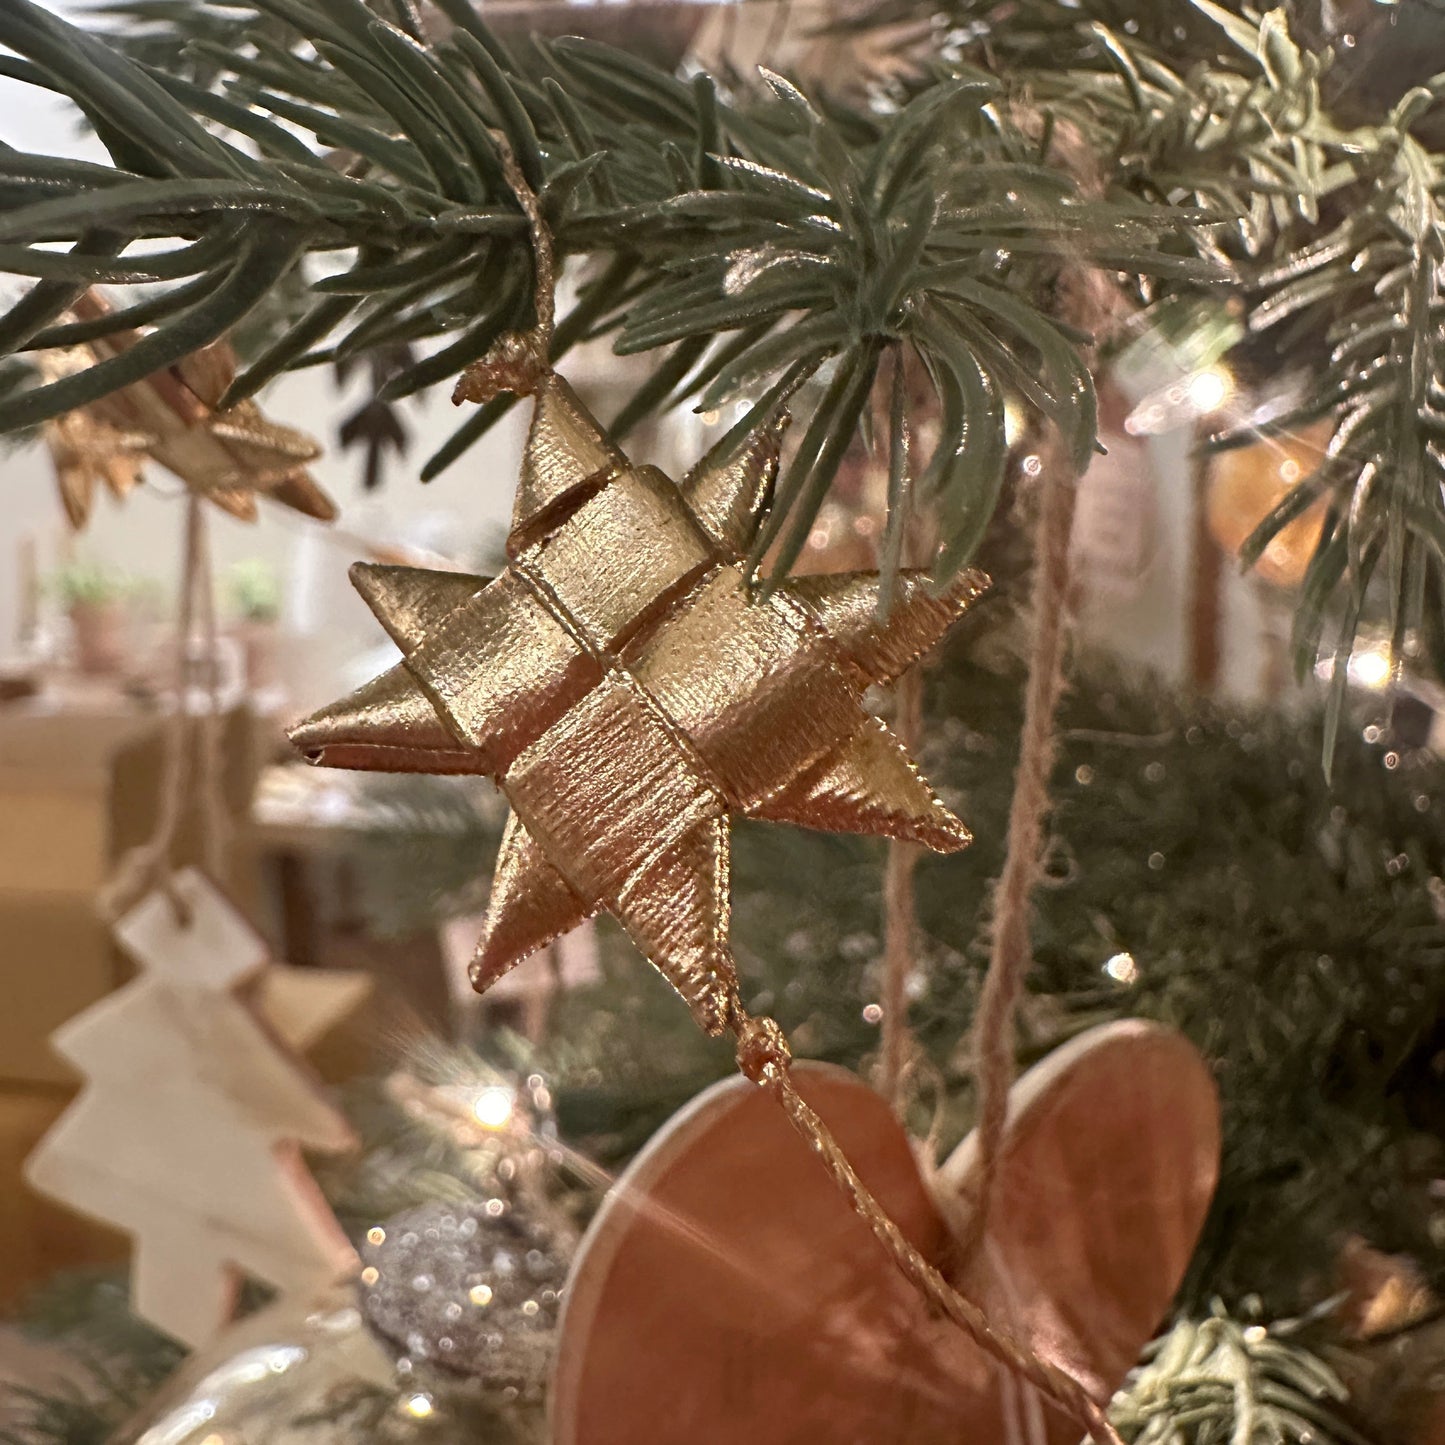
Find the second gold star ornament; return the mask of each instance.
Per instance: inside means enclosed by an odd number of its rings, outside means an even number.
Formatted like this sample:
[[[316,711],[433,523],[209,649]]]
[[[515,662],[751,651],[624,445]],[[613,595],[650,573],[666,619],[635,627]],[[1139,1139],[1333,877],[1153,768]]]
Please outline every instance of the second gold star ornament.
[[[290,736],[312,762],[348,768],[489,775],[505,790],[512,807],[472,977],[479,989],[595,911],[611,912],[712,1033],[727,1028],[738,996],[728,937],[729,815],[910,840],[944,852],[967,845],[967,829],[935,796],[895,735],[862,706],[867,688],[894,680],[986,590],[984,575],[970,570],[937,595],[922,574],[904,574],[886,621],[879,618],[877,574],[851,573],[790,579],[767,595],[751,590],[741,562],[767,509],[778,461],[778,429],[756,432],[731,458],[704,460],[679,486],[655,468],[635,466],[612,444],[563,379],[549,373],[540,379],[508,543],[509,567],[495,579],[416,569],[356,565],[353,580],[404,655],[398,666],[297,726]]]
[[[121,500],[140,482],[143,461],[152,459],[181,479],[190,491],[246,522],[257,519],[257,493],[320,521],[334,521],[337,508],[306,467],[321,454],[312,437],[270,420],[253,400],[242,400],[223,412],[217,408],[236,373],[236,355],[227,341],[209,344],[172,365],[47,423],[44,428],[66,514],[74,531],[85,527],[99,486]],[[53,381],[124,354],[142,338],[142,332],[124,329],[92,340],[38,352],[35,365],[45,381]],[[113,309],[104,295],[94,287],[76,300],[71,311],[80,327],[103,320]]]

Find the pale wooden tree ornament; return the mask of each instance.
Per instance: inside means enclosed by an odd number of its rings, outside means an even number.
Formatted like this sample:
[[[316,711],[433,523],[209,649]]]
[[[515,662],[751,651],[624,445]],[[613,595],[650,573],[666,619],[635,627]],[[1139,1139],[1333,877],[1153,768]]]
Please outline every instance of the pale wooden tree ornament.
[[[141,967],[139,978],[63,1025],[52,1038],[55,1048],[86,1077],[82,1093],[27,1161],[26,1178],[36,1190],[133,1235],[132,1295],[135,1312],[190,1346],[202,1344],[230,1319],[239,1281],[251,1275],[285,1291],[313,1290],[343,1275],[356,1263],[354,1253],[302,1160],[301,1149],[338,1153],[355,1146],[352,1131],[304,1064],[266,1020],[257,995],[269,963],[265,943],[223,894],[196,870],[186,870],[127,913],[114,929],[118,943]]]

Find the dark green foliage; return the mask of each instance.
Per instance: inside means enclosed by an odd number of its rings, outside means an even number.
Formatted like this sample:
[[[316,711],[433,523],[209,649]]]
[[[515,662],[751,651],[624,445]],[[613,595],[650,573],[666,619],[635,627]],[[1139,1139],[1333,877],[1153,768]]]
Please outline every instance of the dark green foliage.
[[[25,1325],[27,1334],[38,1340],[63,1346],[76,1367],[66,1382],[38,1388],[8,1385],[6,1424],[0,1426],[0,1441],[7,1445],[103,1445],[142,1406],[182,1360],[184,1350],[130,1313],[126,1285],[107,1273],[62,1276],[26,1302]]]
[[[822,368],[834,371],[783,484],[775,525],[787,560],[805,535],[870,401],[874,379],[901,353],[921,359],[945,423],[914,495],[940,515],[949,569],[963,560],[993,499],[1002,462],[1002,396],[1016,391],[1064,427],[1077,463],[1093,446],[1092,388],[1070,328],[1047,305],[1056,275],[1081,263],[1203,281],[1215,273],[1184,243],[1162,252],[1158,241],[1198,218],[1153,198],[1085,199],[1067,165],[999,108],[1000,86],[980,72],[944,79],[891,116],[818,110],[785,80],[725,102],[705,79],[688,85],[623,52],[575,39],[505,47],[463,6],[442,7],[465,22],[443,40],[420,44],[355,0],[261,0],[249,7],[143,5],[139,66],[19,0],[0,17],[0,40],[23,57],[22,74],[76,96],[115,158],[117,172],[7,152],[0,173],[14,180],[14,206],[0,227],[11,270],[163,280],[153,259],[119,259],[129,241],[161,235],[199,242],[166,261],[164,279],[199,277],[194,299],[164,317],[145,364],[240,320],[308,253],[355,256],[348,269],[313,280],[314,306],[273,341],[232,390],[242,397],[282,369],[390,345],[445,338],[448,345],[388,382],[389,398],[450,378],[528,316],[530,273],[521,215],[503,183],[493,132],[503,133],[540,196],[561,253],[625,260],[629,279],[589,298],[586,332],[616,331],[623,350],[675,346],[666,381],[642,395],[634,412],[685,396],[707,407],[741,395],[762,415]],[[0,398],[0,428],[36,421],[124,379],[119,372]],[[83,240],[101,222],[114,228],[99,255],[60,259],[42,243]],[[191,44],[166,65],[158,35],[180,28]],[[232,129],[237,145],[200,128],[191,114]],[[468,421],[446,461],[486,425]],[[740,344],[713,355],[709,342],[736,331]],[[219,257],[207,244],[219,227],[229,228]],[[352,158],[344,168],[328,163],[329,146]],[[898,538],[908,518],[901,506],[890,522]],[[46,293],[49,317],[69,298]],[[311,134],[306,145],[277,120]]]
[[[1065,701],[1047,884],[1035,897],[1033,990],[1021,1027],[1024,1062],[1090,1022],[1131,1013],[1182,1027],[1214,1063],[1226,1106],[1225,1176],[1186,1293],[1191,1304],[1261,1293],[1271,1312],[1294,1311],[1327,1295],[1334,1252],[1347,1232],[1419,1259],[1445,1280],[1445,1252],[1432,1234],[1428,1182],[1445,1164],[1445,1117],[1439,1104],[1445,1053],[1445,767],[1428,756],[1361,739],[1362,717],[1352,699],[1331,786],[1317,768],[1324,719],[1315,713],[1250,712],[1199,704],[1104,675],[1082,680]],[[942,1085],[945,1139],[958,1139],[972,1120],[967,1038],[987,952],[988,889],[1001,864],[1019,720],[1021,677],[984,667],[957,644],[932,677],[923,768],[977,835],[964,855],[923,858],[917,880],[924,989],[913,1005],[913,1025],[931,1063],[919,1082],[921,1132]],[[859,1066],[877,1045],[878,1031],[862,1010],[879,995],[882,847],[863,840],[743,822],[734,829],[732,936],[751,1009],[776,1015],[804,1054]],[[701,1085],[732,1070],[730,1050],[691,1029],[677,1000],[605,922],[607,985],[564,997],[545,1064],[557,1087],[562,1133],[607,1163],[620,1163]],[[481,875],[490,841],[461,836],[429,841],[426,869],[459,879]],[[372,878],[397,880],[397,840],[380,853]],[[1133,957],[1135,981],[1117,982],[1103,966],[1121,952]],[[407,817],[405,786],[393,799],[396,820]]]
[[[419,775],[361,774],[352,779],[356,816],[353,835],[358,863],[356,894],[366,928],[381,937],[405,932],[422,919],[456,915],[478,907],[484,899],[506,812],[502,798],[483,780]]]
[[[1163,1019],[1184,1029],[1215,1062],[1226,1108],[1225,1174],[1189,1285],[1193,1299],[1261,1292],[1272,1311],[1289,1310],[1327,1294],[1334,1251],[1346,1231],[1357,1231],[1381,1248],[1410,1251],[1440,1275],[1445,1254],[1429,1234],[1428,1177],[1442,1161],[1436,1120],[1425,1111],[1438,1083],[1445,1004],[1445,831],[1440,822],[1442,767],[1431,758],[1366,743],[1350,728],[1341,737],[1333,789],[1319,775],[1322,718],[1211,709],[1119,686],[1091,685],[1066,702],[1051,864],[1058,881],[1036,896],[1034,987],[1081,1015],[1122,1011]],[[939,760],[981,842],[956,863],[928,865],[922,914],[929,932],[964,953],[983,920],[977,904],[998,866],[1006,807],[1008,715],[1009,688],[974,670],[939,678],[941,707],[969,720],[962,754]],[[947,971],[920,1006],[920,1023],[942,1046],[967,1022]],[[1122,989],[1100,970],[1113,954],[1126,951],[1136,960],[1137,982]]]
[[[1366,1445],[1366,1439],[1346,1419],[1346,1387],[1325,1362],[1298,1342],[1300,1322],[1285,1320],[1266,1327],[1253,1320],[1232,1318],[1217,1302],[1203,1320],[1182,1320],[1148,1349],[1145,1361],[1111,1403],[1110,1418],[1130,1445],[1316,1445]]]
[[[1335,646],[1340,679],[1372,581],[1381,578],[1396,656],[1438,619],[1438,606],[1429,606],[1431,580],[1445,564],[1445,213],[1440,206],[1445,179],[1435,158],[1408,132],[1412,118],[1425,114],[1434,102],[1430,92],[1413,92],[1400,103],[1392,144],[1344,163],[1355,195],[1371,197],[1310,249],[1260,278],[1261,300],[1249,319],[1255,333],[1285,326],[1321,339],[1324,358],[1297,403],[1264,423],[1218,438],[1218,446],[1286,432],[1322,417],[1336,418],[1327,458],[1258,530],[1245,552],[1257,557],[1287,517],[1323,494],[1331,504],[1296,616],[1296,666],[1303,674],[1318,656],[1329,602],[1338,593],[1346,594],[1345,619]]]

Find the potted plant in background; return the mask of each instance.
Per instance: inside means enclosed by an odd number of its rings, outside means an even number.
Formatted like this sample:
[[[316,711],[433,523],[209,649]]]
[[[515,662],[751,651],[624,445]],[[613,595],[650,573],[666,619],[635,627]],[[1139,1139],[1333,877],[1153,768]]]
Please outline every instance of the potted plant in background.
[[[227,579],[230,607],[236,620],[234,630],[243,651],[247,688],[253,693],[277,685],[276,639],[281,600],[280,586],[274,567],[262,558],[250,558],[234,564],[229,570]]]
[[[54,577],[53,584],[71,625],[75,668],[85,675],[108,675],[120,672],[128,656],[128,602],[132,588],[128,579],[114,570],[90,561],[75,561],[62,568]]]

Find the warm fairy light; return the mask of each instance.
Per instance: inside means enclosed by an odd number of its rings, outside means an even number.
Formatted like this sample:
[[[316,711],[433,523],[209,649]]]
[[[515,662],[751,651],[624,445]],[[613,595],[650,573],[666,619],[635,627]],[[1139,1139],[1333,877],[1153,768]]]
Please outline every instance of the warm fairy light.
[[[374,1226],[367,1231],[367,1239],[370,1244],[374,1246],[378,1246],[384,1243],[386,1239],[386,1234],[385,1229],[379,1226]]]
[[[361,1271],[360,1278],[363,1284],[370,1286],[376,1284],[380,1278],[380,1271],[374,1266],[369,1266]]]
[[[1354,652],[1348,663],[1348,679],[1356,685],[1372,690],[1382,690],[1388,686],[1393,676],[1394,664],[1388,645],[1378,644],[1362,647]],[[1323,681],[1329,681],[1334,675],[1334,657],[1325,656],[1315,666],[1315,675]]]
[[[1120,952],[1108,959],[1103,966],[1103,971],[1110,977],[1121,984],[1132,984],[1138,977],[1137,965],[1132,955],[1127,952]]]
[[[1143,398],[1125,420],[1124,429],[1131,436],[1157,435],[1222,410],[1236,394],[1233,374],[1225,367],[1216,365],[1198,370],[1186,377],[1162,387]]]
[[[488,1284],[483,1283],[473,1286],[469,1291],[469,1298],[472,1304],[479,1308],[484,1308],[490,1304],[493,1298],[493,1290]]]
[[[1200,416],[1217,410],[1228,400],[1233,391],[1233,380],[1231,374],[1221,366],[1207,368],[1195,373],[1188,382],[1188,393],[1190,401]]]
[[[1350,679],[1365,687],[1375,689],[1383,688],[1390,680],[1392,665],[1389,653],[1383,649],[1369,649],[1360,652],[1351,658],[1349,666]]]
[[[508,1124],[512,1116],[514,1104],[514,1091],[504,1086],[488,1086],[479,1093],[472,1106],[473,1117],[484,1127],[490,1129],[501,1129]]]
[[[404,1403],[404,1408],[407,1414],[417,1419],[427,1419],[434,1413],[434,1404],[430,1396],[424,1393],[418,1392],[408,1397]]]

